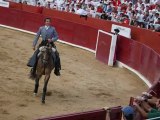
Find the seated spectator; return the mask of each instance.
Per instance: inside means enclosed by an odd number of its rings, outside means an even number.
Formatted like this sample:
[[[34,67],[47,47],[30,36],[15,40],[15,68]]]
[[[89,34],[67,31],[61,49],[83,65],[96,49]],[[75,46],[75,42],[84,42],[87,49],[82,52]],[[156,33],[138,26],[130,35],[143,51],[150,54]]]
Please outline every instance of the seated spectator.
[[[121,1],[119,0],[113,0],[113,6],[117,7],[116,8],[121,5]]]
[[[155,31],[156,32],[160,32],[160,18],[158,18],[154,25]]]
[[[74,3],[73,5],[72,3],[70,11],[71,13],[75,13]]]
[[[127,12],[127,10],[131,10],[132,8],[132,4],[129,4],[127,7],[127,5],[123,3],[123,5],[122,3],[120,9],[121,7],[121,11],[123,11]]]
[[[139,26],[142,28],[144,27],[144,13],[143,15],[142,11],[139,10],[137,15],[136,18],[137,21]]]
[[[81,5],[79,5],[78,7],[78,11],[77,9],[76,14],[81,15],[87,16],[86,15],[88,14],[86,10],[82,9]]]
[[[36,6],[39,7],[41,7],[41,3],[39,1]]]
[[[98,13],[102,13],[103,11],[103,9],[101,5],[98,5],[96,13],[97,12]]]
[[[135,11],[132,11],[130,17],[130,22],[131,20],[130,25],[134,25],[136,21],[136,15]]]
[[[159,15],[159,14],[160,13],[155,13],[154,22],[155,25],[158,21]]]
[[[148,6],[147,4],[144,10],[144,12],[149,12],[150,8],[149,4]]]
[[[88,9],[89,14],[88,15],[92,17],[95,17],[96,14],[95,9],[93,5],[91,5],[89,11]]]
[[[117,22],[123,23],[124,21],[124,16],[125,16],[123,12],[121,14],[120,12],[118,16],[117,17]]]
[[[127,106],[122,108],[123,119],[126,120],[134,120],[135,113],[135,109],[131,106]]]
[[[129,26],[130,22],[129,17],[126,15],[124,15],[124,18],[123,22],[124,24],[128,24]]]
[[[101,19],[107,20],[108,16],[106,15],[105,11],[103,11],[101,17]]]
[[[56,5],[58,10],[62,10],[63,7],[62,6],[65,2],[65,0],[55,0]]]
[[[22,1],[24,2],[22,3],[27,5],[27,1]]]
[[[45,7],[49,9],[50,7],[51,9],[51,5],[50,1],[48,1]]]
[[[134,99],[136,100],[133,104],[140,113],[145,119],[155,118],[156,117],[160,117],[160,99],[156,98],[157,97],[151,96],[149,93],[147,96],[147,93],[145,97],[138,97]]]
[[[113,14],[112,12],[112,14],[111,17],[112,15],[111,21],[117,22],[118,14],[116,10]]]
[[[112,7],[110,3],[107,5],[107,8],[105,12],[110,13],[112,12]]]
[[[153,23],[154,21],[154,12],[153,11],[149,11],[149,23]]]
[[[66,12],[70,12],[69,4],[66,4],[65,10]]]

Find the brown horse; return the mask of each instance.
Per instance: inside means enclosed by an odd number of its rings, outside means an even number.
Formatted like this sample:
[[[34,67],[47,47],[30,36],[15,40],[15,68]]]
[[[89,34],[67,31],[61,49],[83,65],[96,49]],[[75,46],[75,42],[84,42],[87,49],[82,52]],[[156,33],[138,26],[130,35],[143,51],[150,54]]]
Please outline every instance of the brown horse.
[[[43,74],[44,76],[45,74],[44,83],[42,98],[42,103],[45,103],[45,99],[47,88],[48,80],[49,82],[51,72],[55,66],[52,55],[52,47],[50,46],[43,46],[43,48],[42,46],[39,54],[39,58],[37,63],[36,72],[35,86],[34,93],[36,95],[38,91],[39,84],[39,80]]]

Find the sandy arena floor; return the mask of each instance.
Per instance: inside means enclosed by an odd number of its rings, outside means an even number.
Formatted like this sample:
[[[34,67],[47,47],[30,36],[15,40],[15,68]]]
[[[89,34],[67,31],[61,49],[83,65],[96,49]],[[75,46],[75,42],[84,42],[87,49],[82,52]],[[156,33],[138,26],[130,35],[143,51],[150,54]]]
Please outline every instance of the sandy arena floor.
[[[28,74],[30,70],[26,65],[28,58],[32,55],[33,51],[31,46],[33,41],[34,35],[27,34],[7,29],[0,27],[0,93],[0,120],[29,120],[46,116],[51,116],[84,111],[90,110],[97,109],[107,106],[128,105],[130,96],[136,96],[147,89],[147,86],[135,75],[131,72],[123,68],[109,67],[95,59],[94,54],[83,50],[78,48],[72,47],[64,44],[56,43],[58,49],[60,53],[62,64],[61,77],[56,77],[53,73],[48,85],[48,91],[50,95],[46,97],[46,104],[42,105],[40,101],[41,100],[41,96],[43,84],[43,77],[40,81],[39,93],[37,97],[33,96],[34,81],[28,79]]]

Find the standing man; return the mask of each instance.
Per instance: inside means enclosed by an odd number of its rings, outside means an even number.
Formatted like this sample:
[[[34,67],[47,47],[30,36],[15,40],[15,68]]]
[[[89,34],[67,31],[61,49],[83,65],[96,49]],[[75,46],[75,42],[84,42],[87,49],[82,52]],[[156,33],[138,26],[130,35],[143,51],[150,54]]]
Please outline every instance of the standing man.
[[[38,48],[42,46],[44,46],[49,42],[52,46],[52,47],[56,48],[55,44],[53,43],[58,40],[58,35],[54,27],[51,26],[51,18],[45,18],[44,23],[45,21],[45,25],[39,28],[38,32],[37,33],[33,42],[33,50],[35,50],[35,48],[41,34],[42,40]],[[27,65],[27,66],[32,67],[34,67],[31,69],[30,78],[34,79],[35,77],[36,70],[37,60],[37,56],[39,52],[39,49],[37,49],[34,53],[32,57],[30,59]],[[60,59],[58,51],[56,49],[55,54],[56,58],[55,63],[55,68],[54,72],[56,76],[60,76],[60,71],[61,67],[60,63]],[[54,55],[53,56],[54,58]]]

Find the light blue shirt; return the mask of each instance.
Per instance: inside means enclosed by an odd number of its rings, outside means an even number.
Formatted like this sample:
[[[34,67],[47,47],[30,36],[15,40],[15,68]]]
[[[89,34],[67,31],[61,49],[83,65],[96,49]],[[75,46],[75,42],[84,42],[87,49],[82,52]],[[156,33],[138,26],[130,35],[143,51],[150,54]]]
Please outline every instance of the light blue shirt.
[[[33,46],[35,47],[39,39],[40,35],[41,35],[43,41],[50,39],[54,42],[58,40],[58,35],[54,27],[50,26],[46,29],[46,26],[41,26],[43,27],[40,27],[37,33],[33,42]]]

